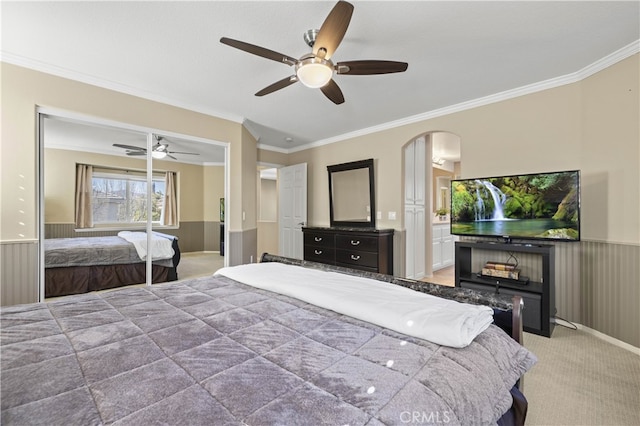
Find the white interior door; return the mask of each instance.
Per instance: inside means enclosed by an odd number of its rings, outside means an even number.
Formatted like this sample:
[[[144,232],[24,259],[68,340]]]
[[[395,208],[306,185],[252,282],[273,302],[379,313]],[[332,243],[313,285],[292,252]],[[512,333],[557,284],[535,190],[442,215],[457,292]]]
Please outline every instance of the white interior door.
[[[306,225],[307,219],[307,163],[303,163],[286,167],[278,169],[278,183],[279,211],[278,215],[279,231],[279,255],[299,259],[303,259],[303,240],[302,227]]]

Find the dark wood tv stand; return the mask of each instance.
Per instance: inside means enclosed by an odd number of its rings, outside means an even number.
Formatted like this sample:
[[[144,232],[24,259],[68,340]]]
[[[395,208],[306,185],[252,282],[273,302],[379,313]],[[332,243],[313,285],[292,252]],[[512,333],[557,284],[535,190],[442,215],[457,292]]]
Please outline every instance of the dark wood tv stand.
[[[498,243],[483,241],[460,241],[455,243],[455,286],[477,290],[496,292],[501,294],[521,296],[524,300],[523,321],[525,331],[548,337],[551,336],[554,326],[552,319],[555,315],[555,267],[554,246],[531,243]],[[522,280],[518,281],[494,277],[480,276],[481,267],[472,263],[473,250],[497,251],[513,253],[524,253],[541,256],[542,263],[541,280],[537,281]]]

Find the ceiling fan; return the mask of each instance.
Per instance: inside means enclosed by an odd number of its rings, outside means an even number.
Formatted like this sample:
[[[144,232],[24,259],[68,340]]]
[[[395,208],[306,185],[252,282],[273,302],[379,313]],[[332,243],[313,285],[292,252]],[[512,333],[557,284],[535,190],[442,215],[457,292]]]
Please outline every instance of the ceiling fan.
[[[400,62],[380,60],[363,60],[338,62],[334,65],[331,58],[345,35],[354,9],[353,5],[345,1],[339,1],[332,9],[319,30],[308,30],[304,35],[304,39],[313,51],[297,59],[256,45],[224,37],[220,38],[220,42],[243,51],[295,67],[295,74],[270,85],[259,91],[254,95],[262,96],[284,88],[298,81],[310,88],[320,88],[326,97],[336,104],[344,103],[344,97],[340,89],[333,79],[334,72],[341,75],[367,75],[393,73],[406,71],[408,64],[404,62]]]
[[[199,155],[198,153],[184,152],[173,151],[169,151],[169,144],[160,142],[163,140],[168,140],[162,136],[154,136],[158,142],[152,147],[152,152],[151,154],[154,159],[161,159],[168,157],[176,160],[178,159],[170,154],[173,154]],[[120,148],[126,149],[126,155],[133,156],[146,156],[147,152],[146,148],[129,145],[117,144],[113,144],[113,146]]]

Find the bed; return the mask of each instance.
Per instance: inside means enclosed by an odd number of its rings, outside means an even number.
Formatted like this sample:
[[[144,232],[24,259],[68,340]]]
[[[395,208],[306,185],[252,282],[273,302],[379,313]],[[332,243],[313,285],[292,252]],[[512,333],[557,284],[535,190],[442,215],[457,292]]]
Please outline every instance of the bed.
[[[274,425],[493,424],[523,424],[527,403],[517,389],[517,381],[536,361],[535,356],[492,322],[461,349],[435,343],[379,325],[340,313],[341,308],[350,309],[340,288],[375,297],[380,287],[383,300],[393,290],[409,295],[408,303],[444,289],[407,280],[393,283],[393,277],[365,278],[350,270],[326,270],[332,267],[265,255],[260,263],[222,269],[217,275],[155,286],[118,289],[112,291],[71,296],[46,303],[5,307],[0,310],[2,363],[1,402],[3,425],[43,424],[52,425],[150,425],[157,424]],[[471,310],[484,314],[488,303],[518,337],[520,303],[503,297],[461,289],[455,297],[480,304]],[[314,276],[325,277],[318,282],[336,290],[343,305],[331,310],[286,294],[307,288],[311,294],[318,289]],[[247,274],[261,286],[282,285],[292,277],[297,277],[292,288],[268,290],[236,280]],[[385,303],[370,308],[384,315]],[[349,300],[357,306],[359,298]],[[399,303],[402,297],[389,299]]]
[[[146,282],[146,260],[145,253],[146,233],[130,232],[122,232],[117,236],[44,239],[45,287],[45,297],[48,298],[108,289]],[[153,238],[154,258],[152,268],[152,282],[157,283],[177,280],[177,269],[180,259],[180,251],[177,237],[154,231]]]

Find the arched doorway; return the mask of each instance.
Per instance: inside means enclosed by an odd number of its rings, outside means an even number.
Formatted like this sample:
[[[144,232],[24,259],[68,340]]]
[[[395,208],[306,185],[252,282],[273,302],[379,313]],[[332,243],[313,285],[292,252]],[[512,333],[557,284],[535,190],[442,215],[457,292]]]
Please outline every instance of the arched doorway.
[[[460,175],[460,137],[452,133],[441,131],[424,133],[403,146],[404,186],[404,197],[405,253],[405,276],[414,279],[428,278],[433,276],[433,271],[453,265],[453,239],[449,231],[448,215],[450,195],[450,180]],[[440,220],[440,213],[446,210],[444,220]]]

